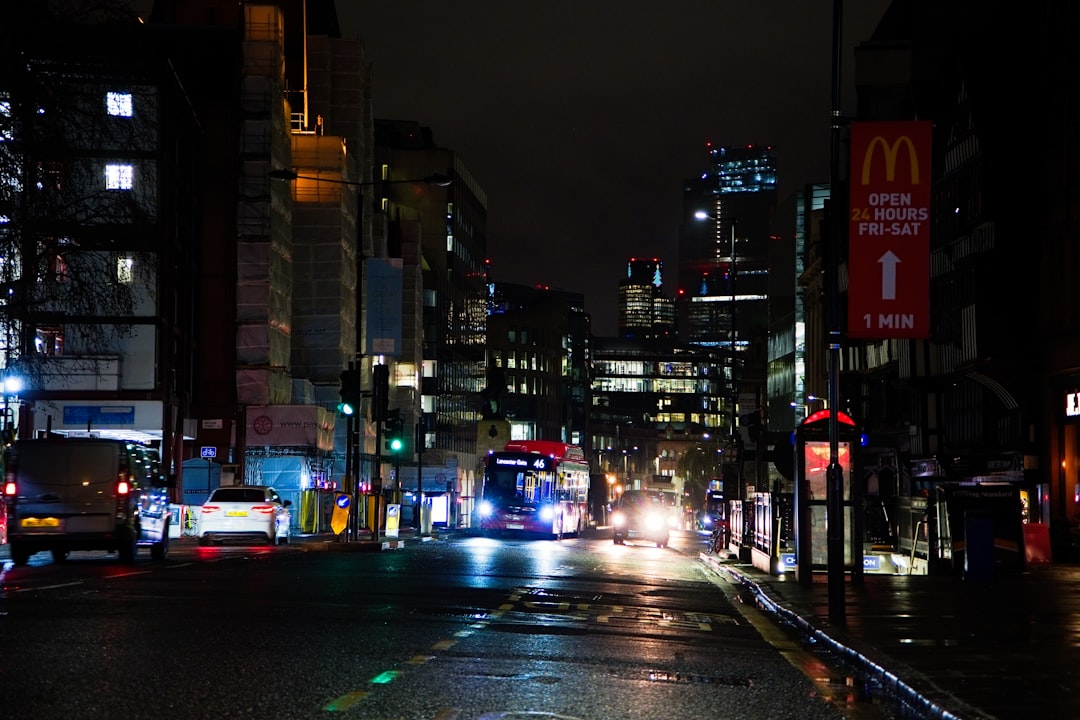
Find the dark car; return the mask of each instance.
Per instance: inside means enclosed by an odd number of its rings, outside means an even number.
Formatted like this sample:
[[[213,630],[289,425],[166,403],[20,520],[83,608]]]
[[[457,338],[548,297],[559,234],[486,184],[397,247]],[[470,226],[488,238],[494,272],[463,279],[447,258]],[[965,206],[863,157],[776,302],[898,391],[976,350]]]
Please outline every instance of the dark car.
[[[613,539],[615,544],[623,544],[628,540],[642,540],[655,543],[657,547],[667,547],[669,540],[669,524],[670,510],[655,493],[634,490],[625,492],[614,505],[612,515]]]

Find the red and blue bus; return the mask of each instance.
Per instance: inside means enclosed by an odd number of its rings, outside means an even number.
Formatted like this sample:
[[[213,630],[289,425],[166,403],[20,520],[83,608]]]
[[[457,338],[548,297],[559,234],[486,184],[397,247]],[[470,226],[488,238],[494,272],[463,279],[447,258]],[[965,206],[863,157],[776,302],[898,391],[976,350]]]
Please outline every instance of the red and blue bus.
[[[582,449],[577,446],[555,441],[528,440],[508,442],[503,450],[490,453],[486,459],[480,498],[477,507],[478,528],[485,533],[516,532],[556,537],[578,534],[589,525],[589,466]]]

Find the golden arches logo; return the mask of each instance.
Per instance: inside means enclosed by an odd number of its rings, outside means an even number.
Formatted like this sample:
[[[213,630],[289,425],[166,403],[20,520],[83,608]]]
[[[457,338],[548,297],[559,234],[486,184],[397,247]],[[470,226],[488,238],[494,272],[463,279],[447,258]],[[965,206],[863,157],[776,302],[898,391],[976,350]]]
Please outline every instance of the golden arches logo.
[[[916,185],[920,183],[918,158],[913,141],[906,135],[899,136],[891,145],[883,136],[878,135],[874,137],[868,145],[864,155],[862,168],[861,185],[870,185],[870,173],[876,148],[881,145],[885,160],[885,182],[894,182],[895,178],[897,157],[902,144],[906,149],[909,160],[911,185]]]

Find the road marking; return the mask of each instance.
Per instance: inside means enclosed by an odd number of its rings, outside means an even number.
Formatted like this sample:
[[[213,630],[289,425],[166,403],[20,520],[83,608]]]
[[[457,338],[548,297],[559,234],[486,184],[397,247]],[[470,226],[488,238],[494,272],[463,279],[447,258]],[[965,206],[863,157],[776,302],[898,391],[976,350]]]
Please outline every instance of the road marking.
[[[370,684],[388,684],[394,680],[402,674],[402,671],[398,670],[388,670],[381,673],[370,680]]]
[[[84,584],[83,580],[74,582],[64,583],[52,585],[29,587],[14,588],[14,592],[36,591],[69,587],[76,586]]]
[[[348,693],[337,698],[324,706],[323,711],[334,712],[347,710],[369,695],[368,691],[356,691]]]

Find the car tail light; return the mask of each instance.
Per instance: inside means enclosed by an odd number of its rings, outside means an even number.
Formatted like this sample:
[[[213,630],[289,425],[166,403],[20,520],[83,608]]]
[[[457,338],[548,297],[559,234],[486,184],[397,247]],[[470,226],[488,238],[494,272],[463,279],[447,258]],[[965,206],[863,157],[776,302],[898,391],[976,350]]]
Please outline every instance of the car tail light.
[[[251,507],[252,512],[267,514],[271,514],[274,512],[275,506],[271,504],[265,505],[255,505]]]
[[[4,485],[3,490],[3,494],[7,496],[14,497],[17,493],[17,486],[15,480],[9,476]]]
[[[129,476],[125,473],[121,473],[118,479],[116,490],[118,496],[125,496],[129,494],[131,486],[129,480]]]
[[[202,505],[201,508],[201,514],[209,514],[217,512],[221,509],[217,506],[211,505]]]

